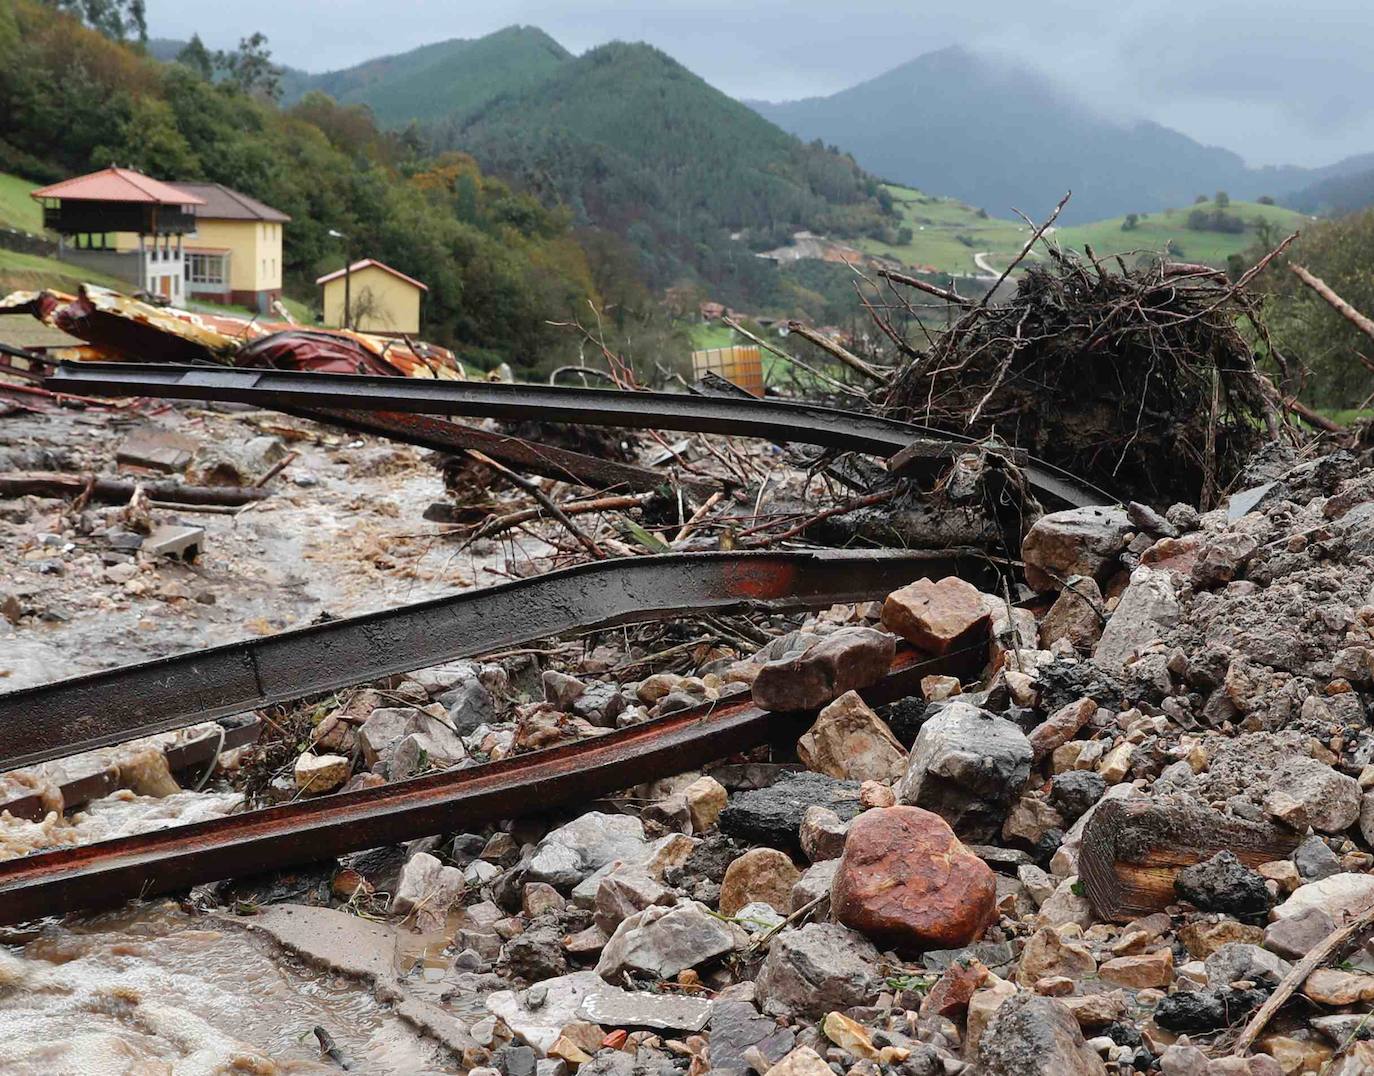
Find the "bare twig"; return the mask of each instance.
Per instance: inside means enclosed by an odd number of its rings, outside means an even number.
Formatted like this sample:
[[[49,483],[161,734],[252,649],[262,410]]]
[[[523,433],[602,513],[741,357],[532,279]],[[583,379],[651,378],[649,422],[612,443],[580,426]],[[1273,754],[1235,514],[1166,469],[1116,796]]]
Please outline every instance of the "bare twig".
[[[960,295],[953,291],[942,288],[930,283],[902,273],[885,269],[877,269],[877,275],[893,282],[917,289],[950,303],[962,306],[973,306],[973,300]]]
[[[822,371],[810,365],[745,329],[735,320],[728,317],[721,317],[722,322],[754,343],[787,362],[826,382],[838,390],[864,399],[868,397],[862,391],[846,385]]]
[[[1230,1051],[1233,1056],[1243,1056],[1274,1015],[1299,987],[1305,982],[1309,975],[1338,950],[1374,928],[1374,904],[1372,904],[1348,923],[1336,929],[1306,955],[1280,982],[1268,999],[1254,1015],[1241,1033]]]
[[[488,467],[533,496],[588,552],[594,559],[604,559],[605,555],[596,543],[577,527],[568,516],[537,484],[475,449],[464,449],[464,453],[470,458]]]
[[[1300,265],[1290,263],[1289,268],[1296,276],[1364,334],[1374,339],[1374,321],[1361,313],[1347,302],[1319,277]]]
[[[991,288],[982,298],[977,305],[981,308],[985,307],[990,300],[1017,265],[1026,257],[1048,228],[1052,226],[1071,196],[1070,190],[1059,202],[1047,220],[1038,226],[1020,252],[1006,268]]]

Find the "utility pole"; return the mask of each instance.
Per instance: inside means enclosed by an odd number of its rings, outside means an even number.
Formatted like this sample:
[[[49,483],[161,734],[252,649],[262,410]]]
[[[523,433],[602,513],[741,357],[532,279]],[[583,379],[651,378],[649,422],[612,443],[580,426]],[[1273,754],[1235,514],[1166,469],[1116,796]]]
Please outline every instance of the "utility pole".
[[[351,250],[351,244],[348,236],[334,229],[329,229],[328,234],[332,237],[343,240],[346,264],[344,270],[344,295],[343,328],[347,329],[351,328],[351,267],[352,263]]]

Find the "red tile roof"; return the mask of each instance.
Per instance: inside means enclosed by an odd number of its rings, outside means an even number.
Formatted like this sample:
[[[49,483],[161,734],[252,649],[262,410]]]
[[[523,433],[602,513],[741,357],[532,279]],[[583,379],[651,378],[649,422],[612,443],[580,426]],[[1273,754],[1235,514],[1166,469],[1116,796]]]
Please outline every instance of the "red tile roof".
[[[282,223],[288,222],[292,219],[286,214],[255,199],[218,183],[178,183],[170,185],[177,189],[199,199],[203,207],[196,211],[197,218],[211,220],[252,220]]]
[[[166,205],[203,205],[204,199],[132,170],[112,166],[106,169],[70,179],[30,192],[30,196],[36,199],[50,198],[91,201],[129,202]]]
[[[372,267],[390,274],[426,292],[430,289],[426,285],[377,260],[368,258],[355,262],[348,268],[351,273],[356,273],[365,268]],[[316,279],[317,286],[344,277],[345,270],[341,269],[320,277]]]

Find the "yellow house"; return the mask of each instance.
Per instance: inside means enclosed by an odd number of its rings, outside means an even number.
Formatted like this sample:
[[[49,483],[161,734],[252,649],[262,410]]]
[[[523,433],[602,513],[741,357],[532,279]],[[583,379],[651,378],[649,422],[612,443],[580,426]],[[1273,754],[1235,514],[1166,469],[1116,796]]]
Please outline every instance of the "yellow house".
[[[282,227],[291,217],[223,184],[180,182],[169,185],[202,203],[195,206],[195,230],[185,236],[183,243],[184,295],[202,301],[238,305],[269,314],[272,302],[282,297]],[[121,232],[116,238],[116,248],[122,250],[137,248],[137,236]]]
[[[341,269],[318,278],[316,282],[322,289],[323,322],[330,327],[344,327],[345,295],[350,314],[348,326],[362,331],[381,334],[417,334],[420,328],[421,300],[428,286],[374,259],[363,259],[352,264],[347,270]]]

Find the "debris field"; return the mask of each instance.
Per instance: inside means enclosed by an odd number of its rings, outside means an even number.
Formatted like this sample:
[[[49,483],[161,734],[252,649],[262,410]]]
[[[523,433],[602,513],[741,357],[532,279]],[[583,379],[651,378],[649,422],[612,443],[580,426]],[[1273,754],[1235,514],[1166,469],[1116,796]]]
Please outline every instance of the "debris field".
[[[85,341],[80,349],[10,355],[0,373],[0,524],[7,564],[0,601],[0,1070],[8,1072],[639,1074],[1001,1076],[1159,1072],[1172,1076],[1374,1073],[1374,466],[1355,441],[1303,435],[1220,311],[1249,302],[1237,287],[1190,266],[1117,273],[1070,259],[1034,271],[1009,303],[952,303],[951,334],[859,376],[885,382],[839,438],[829,411],[738,399],[702,384],[677,420],[620,370],[613,392],[502,385],[457,397],[465,371],[416,343],[399,369],[373,341],[283,327],[231,348],[186,317],[108,295],[10,297],[4,309],[33,313]],[[254,370],[327,386],[371,386],[331,417],[323,401],[233,395]],[[1145,354],[1172,365],[1148,385],[1105,368],[1073,414],[1083,361],[1136,370]],[[1054,385],[1052,415],[1023,410],[1034,382]],[[926,423],[903,449],[881,441],[901,420]],[[1090,357],[1056,340],[1106,326]],[[1112,427],[1100,453],[1063,434]],[[1149,412],[1140,446],[1114,423]]]

